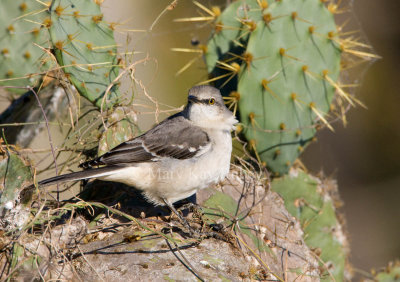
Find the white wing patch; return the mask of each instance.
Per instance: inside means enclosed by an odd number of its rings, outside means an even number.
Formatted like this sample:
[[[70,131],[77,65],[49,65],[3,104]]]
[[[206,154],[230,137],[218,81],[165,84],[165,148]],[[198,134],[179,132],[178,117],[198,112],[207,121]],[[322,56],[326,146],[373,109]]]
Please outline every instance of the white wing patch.
[[[149,149],[144,143],[144,140],[143,142],[142,140],[141,145],[146,152],[149,153],[154,157],[156,158],[152,158],[152,160],[157,159],[160,157],[161,156],[159,156],[150,150]]]
[[[211,142],[207,143],[207,144],[203,146],[199,146],[199,149],[198,147],[197,152],[195,156],[197,157],[202,155],[211,149]]]

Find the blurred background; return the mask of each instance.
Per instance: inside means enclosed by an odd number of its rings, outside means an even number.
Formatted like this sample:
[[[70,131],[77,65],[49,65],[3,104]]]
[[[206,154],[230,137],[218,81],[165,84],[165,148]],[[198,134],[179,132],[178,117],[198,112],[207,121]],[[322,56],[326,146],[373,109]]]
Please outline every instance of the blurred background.
[[[318,133],[318,142],[311,144],[303,154],[302,160],[311,172],[318,173],[322,171],[325,175],[337,179],[341,196],[345,204],[341,211],[346,215],[351,248],[351,262],[355,268],[368,271],[373,267],[378,268],[384,266],[390,261],[400,257],[400,143],[400,97],[398,89],[400,82],[400,0],[355,0],[351,2],[353,21],[348,28],[361,30],[374,51],[383,58],[351,75],[356,75],[361,85],[356,91],[357,98],[367,105],[367,110],[360,107],[351,109],[348,115],[348,125],[345,129],[340,123],[335,123],[335,134],[325,129]],[[135,71],[135,78],[143,87],[133,86],[127,79],[121,86],[123,91],[136,93],[134,101],[137,106],[139,124],[142,130],[146,130],[156,122],[154,113],[155,105],[145,94],[155,97],[160,104],[161,110],[168,110],[185,105],[187,96],[187,90],[194,85],[207,79],[207,71],[199,53],[174,53],[170,48],[193,48],[192,43],[206,44],[211,30],[211,25],[206,23],[176,23],[173,19],[198,16],[198,8],[189,0],[180,0],[174,9],[168,10],[158,19],[157,18],[173,0],[105,0],[103,5],[106,21],[121,23],[116,29],[115,34],[121,52],[136,52],[130,59],[133,63],[149,56],[145,64],[137,64]],[[32,148],[43,148],[49,145],[47,134],[43,133],[41,137],[35,139],[31,144]],[[218,5],[223,8],[229,0],[198,0],[207,7]],[[66,135],[54,127],[53,143],[61,144]],[[192,59],[194,63],[179,76],[175,74]],[[160,112],[159,120],[163,119],[171,112]],[[1,103],[0,108],[5,108],[7,104]],[[53,162],[48,157],[48,163]]]
[[[357,108],[349,111],[347,128],[337,125],[335,134],[325,130],[318,135],[318,143],[311,145],[302,158],[307,166],[313,171],[323,170],[327,175],[331,175],[337,179],[341,196],[345,204],[343,210],[347,219],[351,245],[351,261],[355,267],[368,270],[372,267],[382,267],[390,260],[400,257],[400,110],[400,98],[399,85],[400,71],[398,67],[400,63],[400,19],[397,15],[400,11],[400,1],[394,0],[383,0],[379,1],[365,0],[354,0],[353,5],[353,13],[357,18],[364,34],[375,50],[382,58],[369,67],[361,81],[361,86],[356,92],[357,97],[367,105],[368,109]]]
[[[348,117],[349,125],[345,128],[339,123],[335,125],[335,133],[325,130],[318,133],[318,142],[309,146],[303,155],[302,160],[311,171],[316,173],[322,171],[326,175],[337,179],[341,196],[345,204],[342,210],[346,217],[351,246],[351,261],[355,268],[369,271],[372,267],[377,268],[384,266],[391,260],[400,257],[400,96],[398,91],[400,79],[400,0],[356,0],[351,2],[353,22],[359,22],[349,28],[361,29],[368,41],[382,58],[369,66],[364,66],[365,75],[358,81],[361,85],[356,91],[356,96],[368,106],[367,110],[360,107],[350,110]],[[195,84],[207,79],[205,67],[201,58],[179,76],[175,75],[182,67],[198,54],[192,53],[179,53],[169,50],[175,47],[192,49],[191,42],[198,41],[202,44],[206,44],[211,28],[209,24],[203,23],[192,24],[172,22],[177,18],[198,16],[198,8],[190,1],[179,1],[177,6],[162,16],[154,26],[151,32],[132,32],[128,41],[125,33],[117,33],[117,41],[124,46],[129,41],[127,50],[144,53],[136,55],[136,59],[144,58],[147,54],[152,59],[143,66],[137,66],[136,77],[142,81],[148,93],[162,103],[176,107],[185,104],[187,90]],[[124,23],[124,28],[140,30],[148,30],[158,16],[171,1],[155,1],[109,0],[104,3],[106,18],[111,21]],[[154,123],[154,115],[139,115],[139,122],[144,130]],[[132,89],[137,92],[136,102],[151,105],[150,101],[141,93],[140,89]],[[224,7],[228,1],[209,1],[198,1],[208,7],[216,5]],[[127,86],[126,91],[132,91]],[[160,119],[166,117],[161,114]]]

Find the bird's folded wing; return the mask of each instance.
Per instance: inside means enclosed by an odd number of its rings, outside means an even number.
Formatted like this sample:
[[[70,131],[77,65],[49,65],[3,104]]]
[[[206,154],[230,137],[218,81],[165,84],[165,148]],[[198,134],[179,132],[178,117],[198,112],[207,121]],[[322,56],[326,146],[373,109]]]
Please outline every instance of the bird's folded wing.
[[[186,159],[199,156],[210,150],[211,144],[208,135],[201,128],[194,126],[182,116],[178,116],[166,120],[144,134],[129,141],[123,143],[96,159],[87,163],[86,167],[96,165],[119,165],[124,166],[144,162],[150,162],[159,161],[165,158]]]

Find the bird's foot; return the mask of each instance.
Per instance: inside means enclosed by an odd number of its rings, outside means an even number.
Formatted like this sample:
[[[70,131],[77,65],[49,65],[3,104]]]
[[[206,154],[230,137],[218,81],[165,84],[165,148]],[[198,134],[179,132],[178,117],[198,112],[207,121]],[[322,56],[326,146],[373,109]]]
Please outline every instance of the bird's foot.
[[[199,231],[193,228],[192,227],[189,223],[182,215],[180,212],[182,210],[189,208],[193,206],[193,204],[191,203],[186,204],[179,208],[179,211],[170,203],[168,201],[164,200],[164,202],[169,208],[178,218],[181,224],[187,229],[190,236],[194,238],[200,238],[201,236]]]
[[[170,209],[178,218],[179,222],[184,226],[188,233],[190,237],[197,239],[212,238],[218,239],[229,242],[231,238],[228,238],[227,234],[224,230],[224,226],[221,224],[214,224],[206,225],[203,219],[203,212],[201,206],[193,203],[188,203],[184,205],[177,209],[171,204],[170,205],[166,200],[165,203]],[[200,220],[200,225],[198,221],[194,224],[199,226],[196,228],[189,224],[188,220],[182,216],[183,215],[179,212],[187,209],[193,213],[193,218]]]

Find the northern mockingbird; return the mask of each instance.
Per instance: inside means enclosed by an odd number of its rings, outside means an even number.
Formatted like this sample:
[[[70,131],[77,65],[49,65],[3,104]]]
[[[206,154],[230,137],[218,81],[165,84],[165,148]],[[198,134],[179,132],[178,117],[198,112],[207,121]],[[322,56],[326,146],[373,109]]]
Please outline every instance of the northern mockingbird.
[[[151,202],[157,205],[166,205],[182,219],[173,206],[173,203],[191,196],[198,190],[207,187],[224,179],[229,171],[232,146],[231,132],[237,122],[233,114],[225,105],[219,90],[211,86],[195,86],[189,90],[188,102],[183,111],[171,116],[142,135],[121,144],[96,159],[82,164],[83,171],[56,176],[39,182],[39,186],[45,186],[70,181],[95,178],[106,181],[120,182],[135,187],[143,192],[146,198]]]

